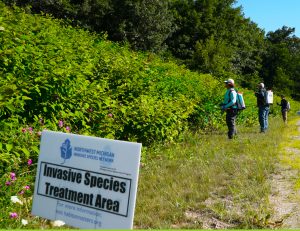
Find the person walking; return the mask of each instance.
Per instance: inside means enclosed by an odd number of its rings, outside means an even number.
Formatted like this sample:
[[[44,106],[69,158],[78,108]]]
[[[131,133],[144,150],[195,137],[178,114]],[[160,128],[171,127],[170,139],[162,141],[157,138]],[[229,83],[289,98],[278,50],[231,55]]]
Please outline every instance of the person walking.
[[[284,95],[281,95],[281,101],[280,105],[278,102],[277,105],[281,106],[281,109],[283,121],[286,125],[287,123],[287,113],[289,110],[290,109],[289,102],[286,100]]]
[[[255,92],[255,96],[257,97],[257,102],[259,121],[260,127],[260,131],[261,133],[265,133],[268,128],[268,119],[270,108],[269,104],[267,103],[266,102],[266,90],[264,84],[265,83],[259,83],[257,92]]]
[[[238,112],[236,104],[237,96],[237,94],[234,88],[234,81],[233,79],[229,79],[225,81],[224,80],[225,86],[227,89],[225,94],[223,103],[221,105],[221,110],[226,112],[226,122],[228,129],[228,138],[232,140],[237,133],[236,126],[236,119]]]

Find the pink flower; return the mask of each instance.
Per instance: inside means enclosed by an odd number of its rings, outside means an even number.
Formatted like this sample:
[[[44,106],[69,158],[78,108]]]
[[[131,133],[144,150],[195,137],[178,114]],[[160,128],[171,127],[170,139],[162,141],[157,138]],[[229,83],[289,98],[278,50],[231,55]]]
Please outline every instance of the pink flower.
[[[64,124],[62,120],[60,120],[58,124],[58,125],[60,128],[64,126],[62,125]]]
[[[24,187],[25,190],[29,190],[30,188],[31,187],[27,185],[25,186]]]
[[[12,182],[8,181],[4,184],[7,186],[11,185],[11,183]]]
[[[113,114],[111,113],[109,113],[108,116],[108,117],[112,118],[110,117],[113,117]]]
[[[10,175],[11,180],[14,181],[16,180],[16,174],[13,172],[11,172]]]
[[[24,190],[21,190],[19,193],[20,195],[24,194]]]
[[[12,219],[19,217],[17,216],[19,215],[15,212],[10,213],[10,216],[8,216]]]
[[[34,128],[30,127],[29,126],[28,131],[33,131],[33,129]]]
[[[26,132],[26,128],[22,128],[21,132],[22,131],[24,134]]]
[[[66,131],[69,132],[70,131],[70,127],[68,126],[66,126]]]
[[[32,163],[32,159],[29,159],[27,162],[28,165],[30,166]]]

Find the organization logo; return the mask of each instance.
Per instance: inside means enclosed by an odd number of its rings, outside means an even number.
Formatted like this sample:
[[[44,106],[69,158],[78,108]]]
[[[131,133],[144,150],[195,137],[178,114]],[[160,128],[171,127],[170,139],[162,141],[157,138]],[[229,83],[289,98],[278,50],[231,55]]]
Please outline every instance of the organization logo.
[[[66,160],[71,158],[72,154],[72,150],[71,141],[68,139],[66,139],[62,144],[60,148],[61,154],[61,158],[64,160],[62,164],[63,164],[67,161]]]
[[[105,166],[111,166],[113,164],[115,157],[115,152],[114,154],[111,150],[111,147],[109,146],[107,146],[102,149],[104,150],[98,151],[99,159],[100,163]]]

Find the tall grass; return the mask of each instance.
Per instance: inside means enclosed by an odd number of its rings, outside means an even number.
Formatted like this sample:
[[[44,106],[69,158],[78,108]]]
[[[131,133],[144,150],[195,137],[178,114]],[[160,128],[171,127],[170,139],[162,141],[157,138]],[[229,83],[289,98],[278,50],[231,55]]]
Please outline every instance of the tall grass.
[[[298,134],[297,127],[292,124],[285,126],[280,117],[270,118],[270,127],[268,133],[260,134],[258,126],[248,127],[238,127],[239,133],[237,138],[233,140],[227,140],[226,129],[207,134],[203,133],[188,133],[183,136],[181,142],[164,145],[157,145],[144,150],[140,172],[137,201],[134,222],[135,228],[146,229],[193,228],[199,229],[206,228],[215,228],[216,222],[231,228],[265,228],[268,224],[268,219],[272,214],[272,209],[269,204],[268,199],[270,188],[268,178],[275,169],[275,164],[279,161],[279,153],[282,149],[282,144],[286,145],[290,134],[294,135]],[[32,164],[21,169],[10,166],[5,174],[0,177],[0,199],[2,207],[0,214],[0,228],[25,228],[21,222],[23,218],[28,221],[26,228],[31,229],[42,229],[53,228],[51,222],[44,219],[30,216],[36,164]],[[23,201],[23,205],[11,203],[10,197],[17,195]],[[10,174],[14,170],[17,179],[11,180]],[[16,212],[18,217],[10,219],[11,212]],[[11,185],[6,185],[6,181],[11,181]],[[208,224],[209,220],[214,222]],[[26,185],[29,189],[25,190]],[[294,119],[291,123],[295,123]]]
[[[268,182],[268,177],[274,170],[275,163],[278,162],[279,145],[283,140],[283,134],[294,127],[284,125],[280,117],[271,118],[269,131],[265,134],[258,133],[259,128],[255,126],[250,128],[239,127],[239,134],[236,140],[227,140],[226,131],[217,133],[205,134],[186,134],[181,143],[156,147],[147,151],[143,157],[145,167],[141,168],[135,220],[136,227],[141,228],[204,228],[204,220],[210,218],[223,222],[234,228],[259,228],[266,227],[272,210],[268,203],[268,196],[270,192],[270,186]],[[188,212],[194,214],[192,218],[186,215]]]

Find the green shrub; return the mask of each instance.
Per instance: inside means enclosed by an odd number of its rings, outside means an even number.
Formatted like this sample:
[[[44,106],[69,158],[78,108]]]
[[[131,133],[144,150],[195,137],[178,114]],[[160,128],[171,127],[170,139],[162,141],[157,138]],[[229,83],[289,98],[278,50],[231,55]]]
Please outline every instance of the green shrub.
[[[108,41],[103,37],[79,28],[73,28],[63,21],[54,19],[47,15],[42,16],[25,14],[20,8],[10,9],[0,2],[0,24],[1,28],[0,35],[0,115],[2,130],[5,134],[0,136],[3,149],[1,154],[10,161],[11,150],[17,152],[16,156],[31,157],[37,155],[38,139],[34,139],[34,149],[27,143],[33,137],[24,140],[20,128],[31,127],[36,131],[47,129],[102,137],[140,142],[146,147],[156,142],[174,141],[185,131],[189,129],[208,131],[219,129],[225,125],[225,120],[219,109],[219,105],[223,100],[225,89],[222,83],[211,76],[189,71],[183,66],[179,66],[173,62],[163,60],[153,54],[133,52],[127,47]],[[245,90],[245,97],[247,108],[239,115],[238,122],[251,126],[257,122],[257,114],[255,106],[255,98],[251,91]],[[6,149],[6,144],[14,144],[13,148],[8,145],[9,153]],[[278,113],[278,108],[274,107],[274,114]]]

